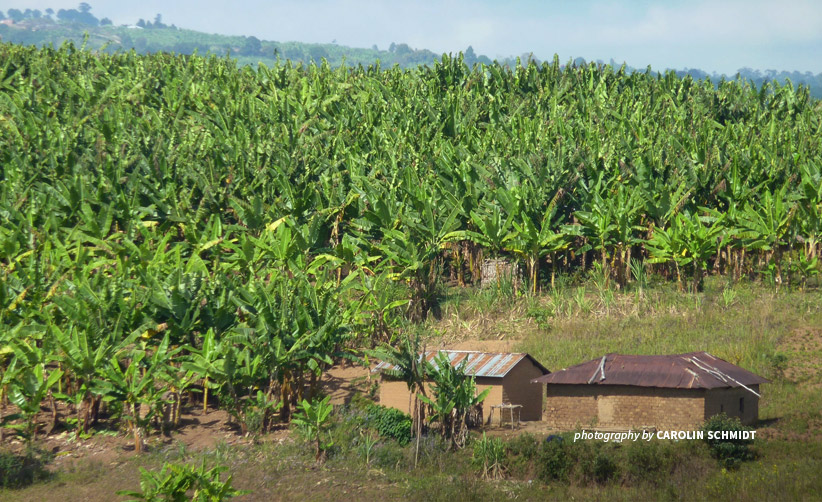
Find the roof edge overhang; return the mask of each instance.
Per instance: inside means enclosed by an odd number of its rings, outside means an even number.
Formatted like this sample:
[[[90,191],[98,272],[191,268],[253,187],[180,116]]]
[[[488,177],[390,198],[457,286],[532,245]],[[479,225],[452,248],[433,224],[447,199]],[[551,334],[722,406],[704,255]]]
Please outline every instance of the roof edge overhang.
[[[519,356],[518,360],[507,368],[504,373],[496,374],[485,374],[479,375],[476,373],[469,372],[468,375],[477,378],[505,378],[511,370],[519,364],[523,359],[527,359],[543,373],[543,376],[550,374],[551,372],[531,355],[523,352],[497,353],[493,352],[462,350],[454,350],[442,349],[440,350],[429,350],[425,351],[426,359],[428,354],[436,355],[437,353],[444,352],[452,354],[504,354],[510,356]],[[383,370],[391,368],[389,364],[383,361],[371,370],[371,373],[387,376]]]

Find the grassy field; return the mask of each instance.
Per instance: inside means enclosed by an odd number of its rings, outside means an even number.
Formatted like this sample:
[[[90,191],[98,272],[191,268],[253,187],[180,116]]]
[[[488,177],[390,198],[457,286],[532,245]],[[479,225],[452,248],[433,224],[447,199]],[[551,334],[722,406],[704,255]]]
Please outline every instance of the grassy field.
[[[505,288],[443,294],[440,316],[419,326],[431,337],[429,343],[509,341],[514,349],[529,352],[550,369],[562,368],[609,352],[655,354],[705,350],[774,380],[761,388],[759,436],[753,447],[757,457],[734,470],[722,469],[702,442],[659,443],[654,450],[652,475],[641,475],[631,445],[575,445],[577,458],[564,479],[545,483],[539,479],[540,457],[523,455],[522,441],[512,440],[507,445],[507,474],[503,480],[482,480],[471,460],[472,447],[453,453],[431,437],[422,442],[420,468],[412,469],[414,448],[380,440],[366,455],[358,430],[351,425],[355,407],[337,411],[332,432],[335,444],[325,464],[315,464],[311,447],[294,436],[263,437],[244,446],[226,446],[197,450],[174,444],[139,457],[126,454],[103,462],[90,459],[63,466],[48,479],[23,489],[0,491],[2,500],[111,500],[116,490],[137,488],[140,467],[155,471],[168,461],[227,465],[236,487],[252,491],[239,500],[351,500],[396,499],[419,500],[534,500],[557,499],[627,500],[646,499],[677,500],[815,500],[822,497],[822,417],[819,410],[822,387],[822,299],[819,289],[798,290],[776,289],[756,283],[729,284],[723,279],[708,280],[704,293],[692,295],[665,284],[620,293],[600,286],[595,280],[569,285],[536,297],[521,296]],[[601,480],[585,462],[601,454],[613,459],[614,471]]]

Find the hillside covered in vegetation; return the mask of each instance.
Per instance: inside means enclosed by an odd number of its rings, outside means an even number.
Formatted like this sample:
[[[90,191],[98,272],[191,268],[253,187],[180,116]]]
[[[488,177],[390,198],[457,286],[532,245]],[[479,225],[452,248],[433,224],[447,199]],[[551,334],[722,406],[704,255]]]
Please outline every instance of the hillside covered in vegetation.
[[[420,69],[275,65],[254,71],[217,57],[89,53],[68,45],[55,50],[4,44],[0,46],[0,163],[3,172],[0,187],[0,310],[7,379],[20,406],[43,399],[51,386],[61,385],[61,395],[91,413],[102,399],[125,401],[119,411],[136,431],[142,426],[128,410],[163,403],[162,385],[178,391],[203,380],[241,424],[273,420],[273,402],[283,403],[280,417],[336,358],[356,356],[361,348],[393,339],[405,321],[421,321],[437,309],[444,282],[465,285],[477,282],[483,258],[500,257],[523,264],[525,292],[549,288],[556,275],[595,272],[620,290],[654,273],[695,292],[706,274],[761,278],[774,285],[815,282],[822,228],[822,105],[805,90],[773,84],[757,89],[731,81],[715,85],[677,76],[631,73],[596,65],[466,66],[461,58],[449,58]],[[13,387],[33,379],[48,387]]]
[[[385,66],[399,65],[404,68],[432,64],[438,55],[426,49],[414,49],[403,43],[394,43],[381,50],[375,45],[370,48],[356,48],[339,45],[335,43],[315,44],[296,41],[266,41],[253,36],[232,36],[205,33],[181,28],[163,23],[160,13],[152,20],[139,19],[130,25],[115,25],[108,19],[97,20],[88,4],[81,4],[81,10],[73,9],[42,13],[37,10],[20,11],[10,8],[7,18],[0,10],[0,20],[8,19],[9,24],[0,24],[0,41],[29,45],[58,47],[67,40],[91,50],[102,50],[109,53],[133,50],[141,54],[168,52],[187,55],[197,53],[201,55],[213,54],[235,58],[239,64],[257,66],[260,62],[272,67],[278,59],[307,63],[313,61],[319,63],[324,58],[331,66],[372,64],[379,60]],[[466,49],[467,63],[491,64],[489,57],[475,55],[470,47]]]
[[[8,9],[7,15],[0,11],[0,41],[29,45],[58,47],[67,40],[91,50],[103,50],[110,53],[133,50],[141,54],[165,52],[188,55],[192,54],[230,56],[240,64],[255,67],[260,63],[273,67],[278,59],[305,63],[327,61],[333,68],[344,64],[368,66],[378,61],[385,67],[396,65],[406,68],[433,64],[441,55],[424,48],[411,48],[407,43],[394,42],[380,50],[375,44],[368,48],[357,48],[338,45],[335,41],[325,44],[314,44],[295,41],[279,41],[261,40],[254,36],[230,36],[200,32],[164,23],[160,13],[153,20],[137,19],[134,24],[116,25],[109,19],[94,17],[90,4],[82,2],[77,9],[46,9],[44,13],[37,9]],[[759,70],[745,67],[739,69],[735,75],[723,75],[694,68],[676,69],[678,77],[690,76],[696,80],[709,78],[715,83],[722,79],[739,78],[760,87],[769,82],[785,84],[788,79],[794,86],[803,85],[808,87],[812,96],[822,99],[822,73],[793,71]],[[476,64],[491,64],[492,60],[487,55],[477,54],[470,45],[464,52],[464,62],[470,67]],[[517,63],[517,56],[494,59],[503,65],[514,67]],[[530,60],[541,63],[534,55],[525,53],[519,56],[524,63]],[[586,61],[578,56],[572,63],[585,66]],[[615,68],[621,65],[612,58],[608,64]],[[626,66],[627,72],[647,71]],[[597,60],[597,64],[607,64],[602,60]]]

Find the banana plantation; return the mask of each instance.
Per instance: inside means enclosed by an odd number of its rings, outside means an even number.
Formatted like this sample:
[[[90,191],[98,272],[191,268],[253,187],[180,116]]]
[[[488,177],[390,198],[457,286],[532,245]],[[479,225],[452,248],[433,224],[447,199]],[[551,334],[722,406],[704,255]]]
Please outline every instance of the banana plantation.
[[[822,104],[789,83],[754,87],[742,81],[696,81],[669,73],[629,73],[623,68],[530,63],[467,67],[458,55],[418,69],[279,65],[255,70],[218,57],[89,53],[70,45],[41,49],[1,44],[0,53],[0,405],[4,427],[30,439],[64,427],[82,436],[104,417],[130,432],[138,451],[150,432],[179,426],[181,405],[224,408],[245,433],[289,421],[295,404],[316,393],[322,372],[343,359],[360,360],[364,349],[395,341],[395,335],[434,311],[443,288],[477,286],[483,259],[504,259],[521,267],[523,295],[550,289],[556,275],[596,270],[615,288],[624,288],[646,271],[696,293],[708,273],[770,281],[776,288],[816,283],[822,234]]]

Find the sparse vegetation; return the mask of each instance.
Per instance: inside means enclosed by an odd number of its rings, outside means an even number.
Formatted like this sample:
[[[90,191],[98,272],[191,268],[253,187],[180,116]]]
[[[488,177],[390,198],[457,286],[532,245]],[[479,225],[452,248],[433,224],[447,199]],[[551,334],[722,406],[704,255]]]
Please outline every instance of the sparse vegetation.
[[[48,479],[50,475],[46,468],[53,456],[46,452],[28,446],[24,451],[19,453],[5,450],[0,450],[0,488],[9,488],[16,489],[30,485],[30,484]]]

